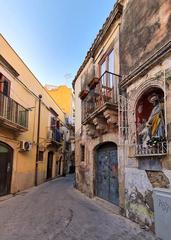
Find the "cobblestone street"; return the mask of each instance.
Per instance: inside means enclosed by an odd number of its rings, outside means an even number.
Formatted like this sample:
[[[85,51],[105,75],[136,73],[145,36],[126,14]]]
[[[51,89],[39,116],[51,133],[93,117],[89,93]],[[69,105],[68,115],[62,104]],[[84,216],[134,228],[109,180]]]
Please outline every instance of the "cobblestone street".
[[[97,240],[95,239],[102,240],[153,240],[156,238],[149,232],[147,232],[139,228],[139,226],[120,216],[112,214],[97,204],[83,195],[73,188],[73,177],[69,176],[69,177],[58,179],[44,184],[27,191],[23,192],[18,195],[0,203],[0,240]]]

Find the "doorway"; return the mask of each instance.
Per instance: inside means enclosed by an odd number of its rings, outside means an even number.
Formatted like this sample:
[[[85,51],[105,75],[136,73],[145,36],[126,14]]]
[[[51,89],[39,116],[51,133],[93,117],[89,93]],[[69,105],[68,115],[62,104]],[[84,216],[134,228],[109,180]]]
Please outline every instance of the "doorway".
[[[58,170],[58,174],[60,177],[61,173],[61,168],[62,162],[62,158],[61,156],[59,160]]]
[[[12,172],[13,152],[12,148],[7,145],[7,144],[0,142],[0,196],[2,196],[10,193],[11,183]]]
[[[117,149],[117,145],[113,143],[109,142],[108,142],[99,146],[96,150],[96,195],[101,198],[112,203],[116,205],[119,205],[119,193],[118,172],[118,162]]]
[[[53,163],[53,156],[54,154],[51,150],[49,153],[48,151],[48,155],[47,170],[47,180],[52,178]]]

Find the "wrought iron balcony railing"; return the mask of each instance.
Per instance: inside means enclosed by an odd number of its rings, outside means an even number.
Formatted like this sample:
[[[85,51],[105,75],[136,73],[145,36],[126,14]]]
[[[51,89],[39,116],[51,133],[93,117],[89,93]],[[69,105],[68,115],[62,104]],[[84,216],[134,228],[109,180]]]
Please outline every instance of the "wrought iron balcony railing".
[[[61,143],[63,139],[63,135],[60,130],[61,129],[55,128],[50,128],[48,131],[48,136],[47,137],[48,141],[52,141],[60,143],[60,141]]]
[[[118,101],[118,96],[119,92],[118,88],[119,80],[120,76],[110,72],[106,71],[100,78],[95,88],[90,90],[88,95],[82,102],[82,117],[83,121],[89,117],[95,111],[103,106],[107,103],[112,105],[116,105],[117,107]]]
[[[0,119],[5,123],[7,122],[9,126],[12,125],[14,126],[12,127],[16,127],[23,130],[27,130],[28,126],[28,110],[22,106],[10,97],[6,96],[2,93],[0,93]]]
[[[141,157],[142,156],[155,156],[166,155],[168,151],[168,144],[165,140],[164,142],[160,142],[158,143],[154,146],[144,146],[141,144],[136,145],[136,155]]]

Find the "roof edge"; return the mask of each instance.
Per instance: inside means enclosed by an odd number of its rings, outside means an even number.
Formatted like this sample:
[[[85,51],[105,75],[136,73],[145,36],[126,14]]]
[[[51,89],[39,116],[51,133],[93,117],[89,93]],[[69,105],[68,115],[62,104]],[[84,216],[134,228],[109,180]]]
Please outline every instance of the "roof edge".
[[[115,21],[122,15],[123,5],[117,2],[114,6],[108,17],[107,17],[105,22],[102,27],[99,31],[90,48],[87,54],[76,75],[72,83],[73,88],[75,88],[75,83],[77,79],[81,73],[85,66],[88,62],[91,57],[93,57],[96,50],[99,45],[103,40],[108,30],[111,26],[114,21]]]

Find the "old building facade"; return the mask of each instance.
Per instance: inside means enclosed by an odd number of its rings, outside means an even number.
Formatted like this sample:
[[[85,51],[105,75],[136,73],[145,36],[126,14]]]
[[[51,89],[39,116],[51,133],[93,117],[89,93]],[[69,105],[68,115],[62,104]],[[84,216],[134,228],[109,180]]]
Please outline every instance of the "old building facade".
[[[61,134],[60,127],[65,124],[65,117],[64,113],[54,101],[36,78],[20,58],[3,37],[4,36],[0,35],[0,196],[11,193],[15,193],[41,183],[55,177],[63,174],[63,160],[65,151],[63,138]]]
[[[122,79],[120,86],[127,102],[127,123],[124,124],[128,126],[128,136],[124,136],[123,128],[123,145],[127,154],[125,165],[125,202],[126,216],[137,222],[142,222],[153,229],[154,221],[154,214],[152,193],[154,188],[158,187],[163,188],[170,188],[171,179],[170,132],[170,126],[171,118],[170,114],[171,108],[170,101],[171,47],[171,0],[165,1],[161,0],[153,1],[146,0],[140,1],[130,0],[125,2],[123,11],[120,35],[120,45],[121,71]]]
[[[75,105],[74,94],[72,89],[65,85],[58,86],[46,85],[45,84],[45,88],[46,88],[48,92],[57,104],[63,111],[65,114],[65,121],[67,129],[66,130],[66,140],[65,147],[66,153],[65,157],[66,167],[66,173],[73,173],[75,168],[75,136],[74,138],[75,132]]]
[[[118,123],[118,101],[117,97],[118,93],[118,85],[120,80],[119,71],[119,40],[120,18],[122,11],[122,6],[118,3],[112,11],[105,23],[102,30],[98,34],[90,50],[87,55],[83,64],[80,68],[74,81],[75,95],[76,118],[75,120],[76,136],[75,140],[76,175],[76,186],[77,188],[91,197],[96,196],[104,199],[117,205],[123,206],[125,204],[122,201],[124,194],[122,184],[123,180],[122,171],[122,164],[118,158],[118,147],[119,143],[117,121]]]
[[[170,114],[171,108],[170,104],[171,53],[170,41],[171,33],[170,23],[171,15],[171,1],[159,0],[155,1],[145,0],[141,1],[131,0],[117,2],[96,38],[74,80],[76,107],[76,156],[76,187],[91,197],[96,196],[113,203],[120,207],[122,213],[132,220],[144,224],[153,229],[154,225],[153,191],[154,187],[170,188],[171,178],[170,135]]]

